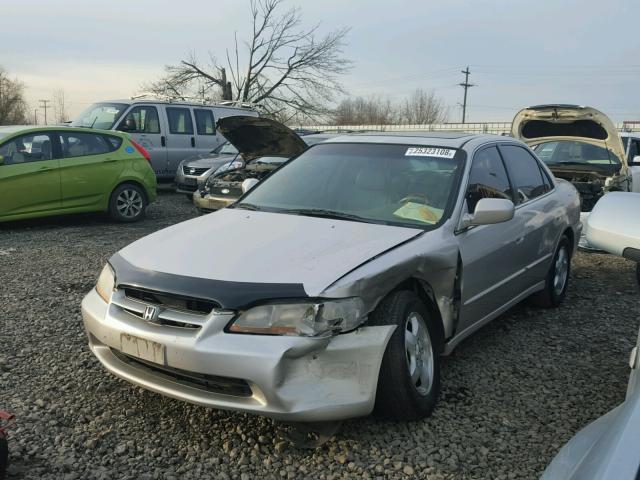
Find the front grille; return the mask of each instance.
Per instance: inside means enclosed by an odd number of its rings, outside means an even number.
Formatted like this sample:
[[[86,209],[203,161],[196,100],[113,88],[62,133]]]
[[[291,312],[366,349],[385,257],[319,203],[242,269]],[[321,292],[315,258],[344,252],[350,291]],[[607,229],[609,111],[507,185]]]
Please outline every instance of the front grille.
[[[177,186],[180,190],[192,192],[194,192],[199,189],[198,188],[197,184],[191,184],[191,185],[179,183],[178,182]]]
[[[215,302],[204,299],[199,299],[165,293],[153,292],[153,291],[129,287],[123,287],[126,298],[152,304],[159,305],[167,309],[178,310],[203,315],[207,315],[213,310],[221,307]]]
[[[200,176],[204,173],[209,170],[209,167],[190,167],[186,165],[183,165],[183,173],[186,175]]]
[[[212,195],[220,196],[239,197],[243,194],[241,187],[229,186],[212,186],[210,191]],[[225,190],[225,192],[222,191]]]
[[[115,349],[111,349],[112,353],[119,359],[124,362],[137,368],[143,369],[186,386],[214,393],[240,397],[251,397],[252,391],[246,380],[197,373],[160,365],[127,355]]]

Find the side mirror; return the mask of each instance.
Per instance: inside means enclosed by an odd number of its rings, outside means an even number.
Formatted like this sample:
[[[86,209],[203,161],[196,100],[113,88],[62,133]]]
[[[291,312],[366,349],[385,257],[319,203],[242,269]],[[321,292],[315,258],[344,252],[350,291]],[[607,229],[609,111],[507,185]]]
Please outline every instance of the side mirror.
[[[4,156],[0,155],[0,165],[3,165],[5,161]]]
[[[117,131],[128,132],[129,130],[129,128],[125,122],[121,122],[117,127],[116,129]]]
[[[483,198],[478,201],[473,214],[466,214],[463,218],[463,227],[501,223],[513,219],[515,208],[513,202],[507,199],[487,198]]]
[[[241,186],[243,194],[247,192],[255,186],[255,185],[259,183],[258,179],[252,178],[248,178],[243,181]]]
[[[631,162],[632,165],[640,165],[640,155],[635,155],[637,156],[634,156]]]

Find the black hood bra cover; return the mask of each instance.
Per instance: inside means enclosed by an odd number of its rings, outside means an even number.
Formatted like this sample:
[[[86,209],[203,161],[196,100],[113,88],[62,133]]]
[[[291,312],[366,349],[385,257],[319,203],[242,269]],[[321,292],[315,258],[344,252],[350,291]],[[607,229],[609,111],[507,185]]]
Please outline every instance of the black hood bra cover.
[[[241,310],[253,305],[276,299],[303,299],[308,297],[302,284],[268,283],[236,282],[208,279],[178,275],[137,268],[117,253],[108,260],[115,272],[116,284],[118,288],[126,286],[140,288],[155,292],[173,294],[177,296],[214,301],[222,309]]]

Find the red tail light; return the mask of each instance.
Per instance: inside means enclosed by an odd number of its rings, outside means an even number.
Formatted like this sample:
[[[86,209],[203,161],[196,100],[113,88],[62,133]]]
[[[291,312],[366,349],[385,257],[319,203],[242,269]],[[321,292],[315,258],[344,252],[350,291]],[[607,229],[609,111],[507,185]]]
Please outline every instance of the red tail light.
[[[132,144],[138,151],[147,161],[151,163],[151,157],[149,153],[145,148],[134,141],[130,140]]]

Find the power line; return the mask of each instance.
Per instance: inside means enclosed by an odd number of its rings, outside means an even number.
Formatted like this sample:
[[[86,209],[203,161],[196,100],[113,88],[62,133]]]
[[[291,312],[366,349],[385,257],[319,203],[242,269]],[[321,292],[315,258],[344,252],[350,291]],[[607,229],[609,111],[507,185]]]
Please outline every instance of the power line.
[[[51,101],[46,99],[41,99],[38,101],[42,104],[40,108],[43,108],[44,112],[44,120],[46,126],[47,124],[47,115],[48,103]]]
[[[466,70],[462,70],[461,73],[465,74],[465,79],[464,83],[458,84],[464,88],[464,94],[462,114],[462,122],[464,125],[466,117],[467,95],[468,88],[475,86],[474,84],[470,84],[468,80],[469,80],[470,71],[468,65]]]

